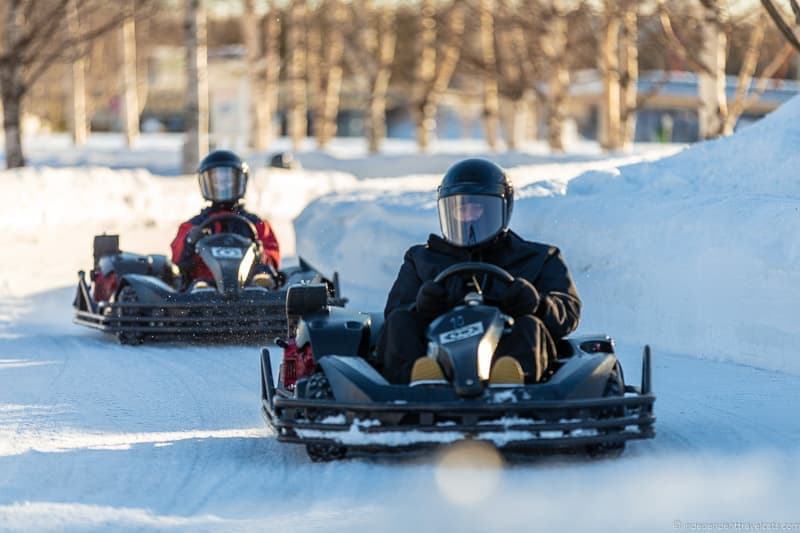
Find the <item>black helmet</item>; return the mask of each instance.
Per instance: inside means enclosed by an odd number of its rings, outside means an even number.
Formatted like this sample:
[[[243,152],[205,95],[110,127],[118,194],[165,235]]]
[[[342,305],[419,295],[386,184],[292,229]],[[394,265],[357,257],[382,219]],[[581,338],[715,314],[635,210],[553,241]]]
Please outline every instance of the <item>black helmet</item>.
[[[478,158],[470,158],[457,163],[446,172],[438,189],[437,199],[440,224],[443,237],[454,246],[469,247],[479,245],[488,241],[507,229],[513,207],[513,186],[502,168],[490,161]]]
[[[228,203],[235,202],[243,197],[246,191],[249,174],[249,169],[247,164],[233,152],[225,150],[215,150],[207,155],[201,162],[198,169],[198,180],[203,197],[211,202]]]

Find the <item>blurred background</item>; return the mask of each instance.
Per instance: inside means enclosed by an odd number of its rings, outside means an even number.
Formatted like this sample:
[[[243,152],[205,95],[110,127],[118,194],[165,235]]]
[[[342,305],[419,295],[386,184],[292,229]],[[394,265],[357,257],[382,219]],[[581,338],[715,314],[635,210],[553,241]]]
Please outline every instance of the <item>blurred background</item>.
[[[180,168],[189,174],[208,148],[222,147],[263,152],[275,148],[278,137],[287,140],[278,147],[326,149],[335,137],[362,138],[367,153],[381,152],[386,138],[410,140],[423,153],[439,140],[471,139],[485,144],[486,151],[515,151],[535,143],[553,153],[568,151],[578,142],[591,141],[607,152],[628,149],[634,142],[685,143],[726,135],[770,112],[800,90],[795,17],[800,16],[796,0],[180,0],[4,0],[0,5],[0,63],[5,163],[10,169],[26,164],[26,139],[49,135],[80,148],[91,133],[114,132],[133,148],[142,134],[184,134],[168,142],[182,144]]]

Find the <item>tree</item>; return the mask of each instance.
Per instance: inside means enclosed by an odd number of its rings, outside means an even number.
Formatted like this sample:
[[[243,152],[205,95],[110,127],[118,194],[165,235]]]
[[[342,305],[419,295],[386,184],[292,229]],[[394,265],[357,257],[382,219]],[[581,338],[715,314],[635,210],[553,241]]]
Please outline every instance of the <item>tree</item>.
[[[659,4],[659,14],[666,42],[674,52],[697,72],[698,77],[700,137],[706,139],[731,134],[739,117],[749,103],[758,98],[766,88],[766,81],[759,83],[755,91],[749,92],[757,68],[766,22],[763,16],[757,15],[755,22],[750,24],[747,46],[738,72],[736,93],[733,103],[728,102],[726,92],[726,68],[728,37],[727,32],[733,31],[729,6],[721,0],[700,0],[700,17],[698,25],[701,33],[700,50],[696,52],[682,41],[673,28],[668,7],[663,0]],[[787,50],[782,50],[776,58],[763,68],[760,77],[764,80],[772,76],[785,62],[789,55]]]
[[[120,34],[121,40],[122,70],[122,81],[121,85],[122,99],[122,121],[125,140],[128,147],[133,146],[139,135],[139,121],[140,109],[138,93],[139,87],[137,71],[136,42],[136,25],[134,13],[135,5],[131,0],[127,0],[128,15],[123,21]]]
[[[309,39],[313,39],[313,53],[309,52],[309,59],[314,58],[314,63],[309,61],[309,79],[315,81],[311,88],[315,97],[313,112],[314,133],[319,147],[324,148],[336,134],[340,92],[343,78],[342,62],[344,50],[344,27],[347,22],[347,11],[341,0],[323,0],[317,11],[318,15],[309,33]],[[323,45],[323,34],[325,37]]]
[[[186,130],[183,151],[182,169],[184,174],[190,174],[196,171],[201,155],[208,151],[208,91],[206,14],[203,0],[185,0],[184,10],[184,35],[186,51],[186,95],[185,110]]]
[[[307,47],[307,4],[306,0],[293,0],[289,8],[289,13],[287,43],[288,63],[287,81],[289,86],[289,100],[287,112],[288,133],[291,140],[293,149],[297,150],[307,133],[306,55]]]
[[[482,70],[483,86],[483,109],[482,113],[485,139],[491,151],[497,150],[499,114],[500,107],[496,56],[495,51],[494,0],[479,0],[480,45],[481,49],[483,66]]]
[[[790,23],[786,21],[784,15],[773,0],[761,0],[761,3],[776,26],[790,45],[793,46],[796,51],[800,52],[800,37],[798,37],[797,29],[792,27]],[[800,25],[800,3],[796,0],[789,0],[790,5],[794,18],[794,22],[795,26]]]
[[[437,23],[437,8],[435,0],[422,0],[419,16],[419,32],[418,37],[419,49],[412,92],[412,113],[415,125],[417,142],[420,151],[425,152],[429,149],[430,142],[436,127],[436,114],[439,102],[443,94],[447,89],[458,62],[464,25],[465,7],[462,1],[456,0],[450,4],[448,8],[440,13],[443,23],[440,30]]]
[[[87,118],[85,68],[85,51],[76,50],[71,64],[71,100],[72,104],[70,117],[72,138],[73,142],[76,146],[83,146],[86,142],[89,128]],[[69,0],[67,7],[67,23],[70,36],[74,39],[78,39],[80,35],[80,23],[79,6],[77,0]]]
[[[11,168],[25,166],[21,132],[21,120],[23,113],[23,99],[37,80],[56,63],[64,61],[73,62],[79,54],[85,51],[85,44],[118,26],[123,17],[117,10],[108,10],[102,0],[8,0],[2,4],[3,36],[0,54],[0,96],[2,100],[5,141],[6,167]],[[82,16],[82,20],[92,22],[75,25],[63,23],[75,8]]]
[[[255,0],[244,0],[243,13],[241,18],[242,34],[246,50],[247,71],[250,90],[250,115],[251,119],[250,146],[260,151],[266,149],[273,137],[272,124],[274,115],[277,109],[278,85],[278,78],[281,68],[281,61],[279,53],[280,21],[279,13],[274,0],[267,1],[267,14],[262,18],[257,15],[255,7]]]
[[[397,35],[395,24],[395,8],[388,6],[376,6],[372,0],[354,0],[351,5],[351,15],[353,31],[348,37],[345,49],[345,60],[353,73],[359,73],[367,96],[364,109],[365,123],[365,134],[369,153],[377,153],[386,134],[386,99],[395,55]]]
[[[639,2],[635,0],[604,0],[603,21],[603,31],[598,61],[603,83],[603,97],[600,109],[600,124],[598,138],[602,147],[607,150],[618,150],[633,142],[635,130],[635,113],[638,106],[637,90],[638,78],[638,14],[637,10]]]

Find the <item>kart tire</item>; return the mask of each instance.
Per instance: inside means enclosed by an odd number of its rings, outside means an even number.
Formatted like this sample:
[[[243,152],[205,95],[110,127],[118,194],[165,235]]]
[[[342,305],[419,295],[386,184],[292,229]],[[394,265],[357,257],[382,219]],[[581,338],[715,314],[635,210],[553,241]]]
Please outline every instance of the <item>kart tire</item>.
[[[116,296],[116,302],[121,304],[130,303],[138,303],[139,299],[135,289],[131,286],[126,284],[120,288]],[[116,335],[120,344],[133,346],[142,344],[144,340],[144,336],[140,333],[125,331],[121,331]],[[139,311],[132,309],[125,309],[123,308],[119,310],[119,316],[124,317],[139,316]]]
[[[586,451],[589,457],[599,459],[615,458],[620,456],[624,451],[626,443],[622,442],[596,444],[587,446]],[[603,397],[617,397],[624,396],[624,383],[621,365],[617,362],[609,376],[604,392]],[[601,415],[601,417],[614,417],[624,415],[624,408],[620,407],[619,408],[611,409]],[[623,431],[625,428],[613,427],[606,431]]]
[[[347,453],[347,449],[340,445],[325,443],[313,443],[306,445],[307,454],[312,462],[328,462],[343,459]],[[310,377],[306,387],[307,398],[312,399],[326,400],[334,398],[330,384],[326,376],[321,372],[316,372]],[[321,420],[334,413],[323,411],[309,412],[309,417],[314,421]]]

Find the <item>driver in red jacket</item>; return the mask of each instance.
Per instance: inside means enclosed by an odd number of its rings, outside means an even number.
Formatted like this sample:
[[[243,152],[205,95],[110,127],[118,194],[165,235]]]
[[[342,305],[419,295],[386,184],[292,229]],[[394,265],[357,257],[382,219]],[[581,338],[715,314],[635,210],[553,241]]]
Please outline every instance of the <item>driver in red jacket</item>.
[[[186,286],[196,282],[210,283],[214,279],[200,257],[194,253],[194,245],[202,235],[199,226],[214,216],[226,214],[237,214],[247,219],[255,226],[261,252],[260,263],[252,280],[254,284],[270,288],[274,287],[280,260],[279,244],[269,223],[261,219],[256,215],[245,210],[241,200],[245,194],[249,173],[248,165],[233,152],[225,150],[216,150],[205,156],[198,169],[198,180],[202,195],[211,205],[203,209],[200,214],[181,224],[177,234],[171,245],[173,262],[180,268]],[[227,219],[213,224],[212,229],[216,232],[227,231],[249,237],[252,233],[244,222]]]

